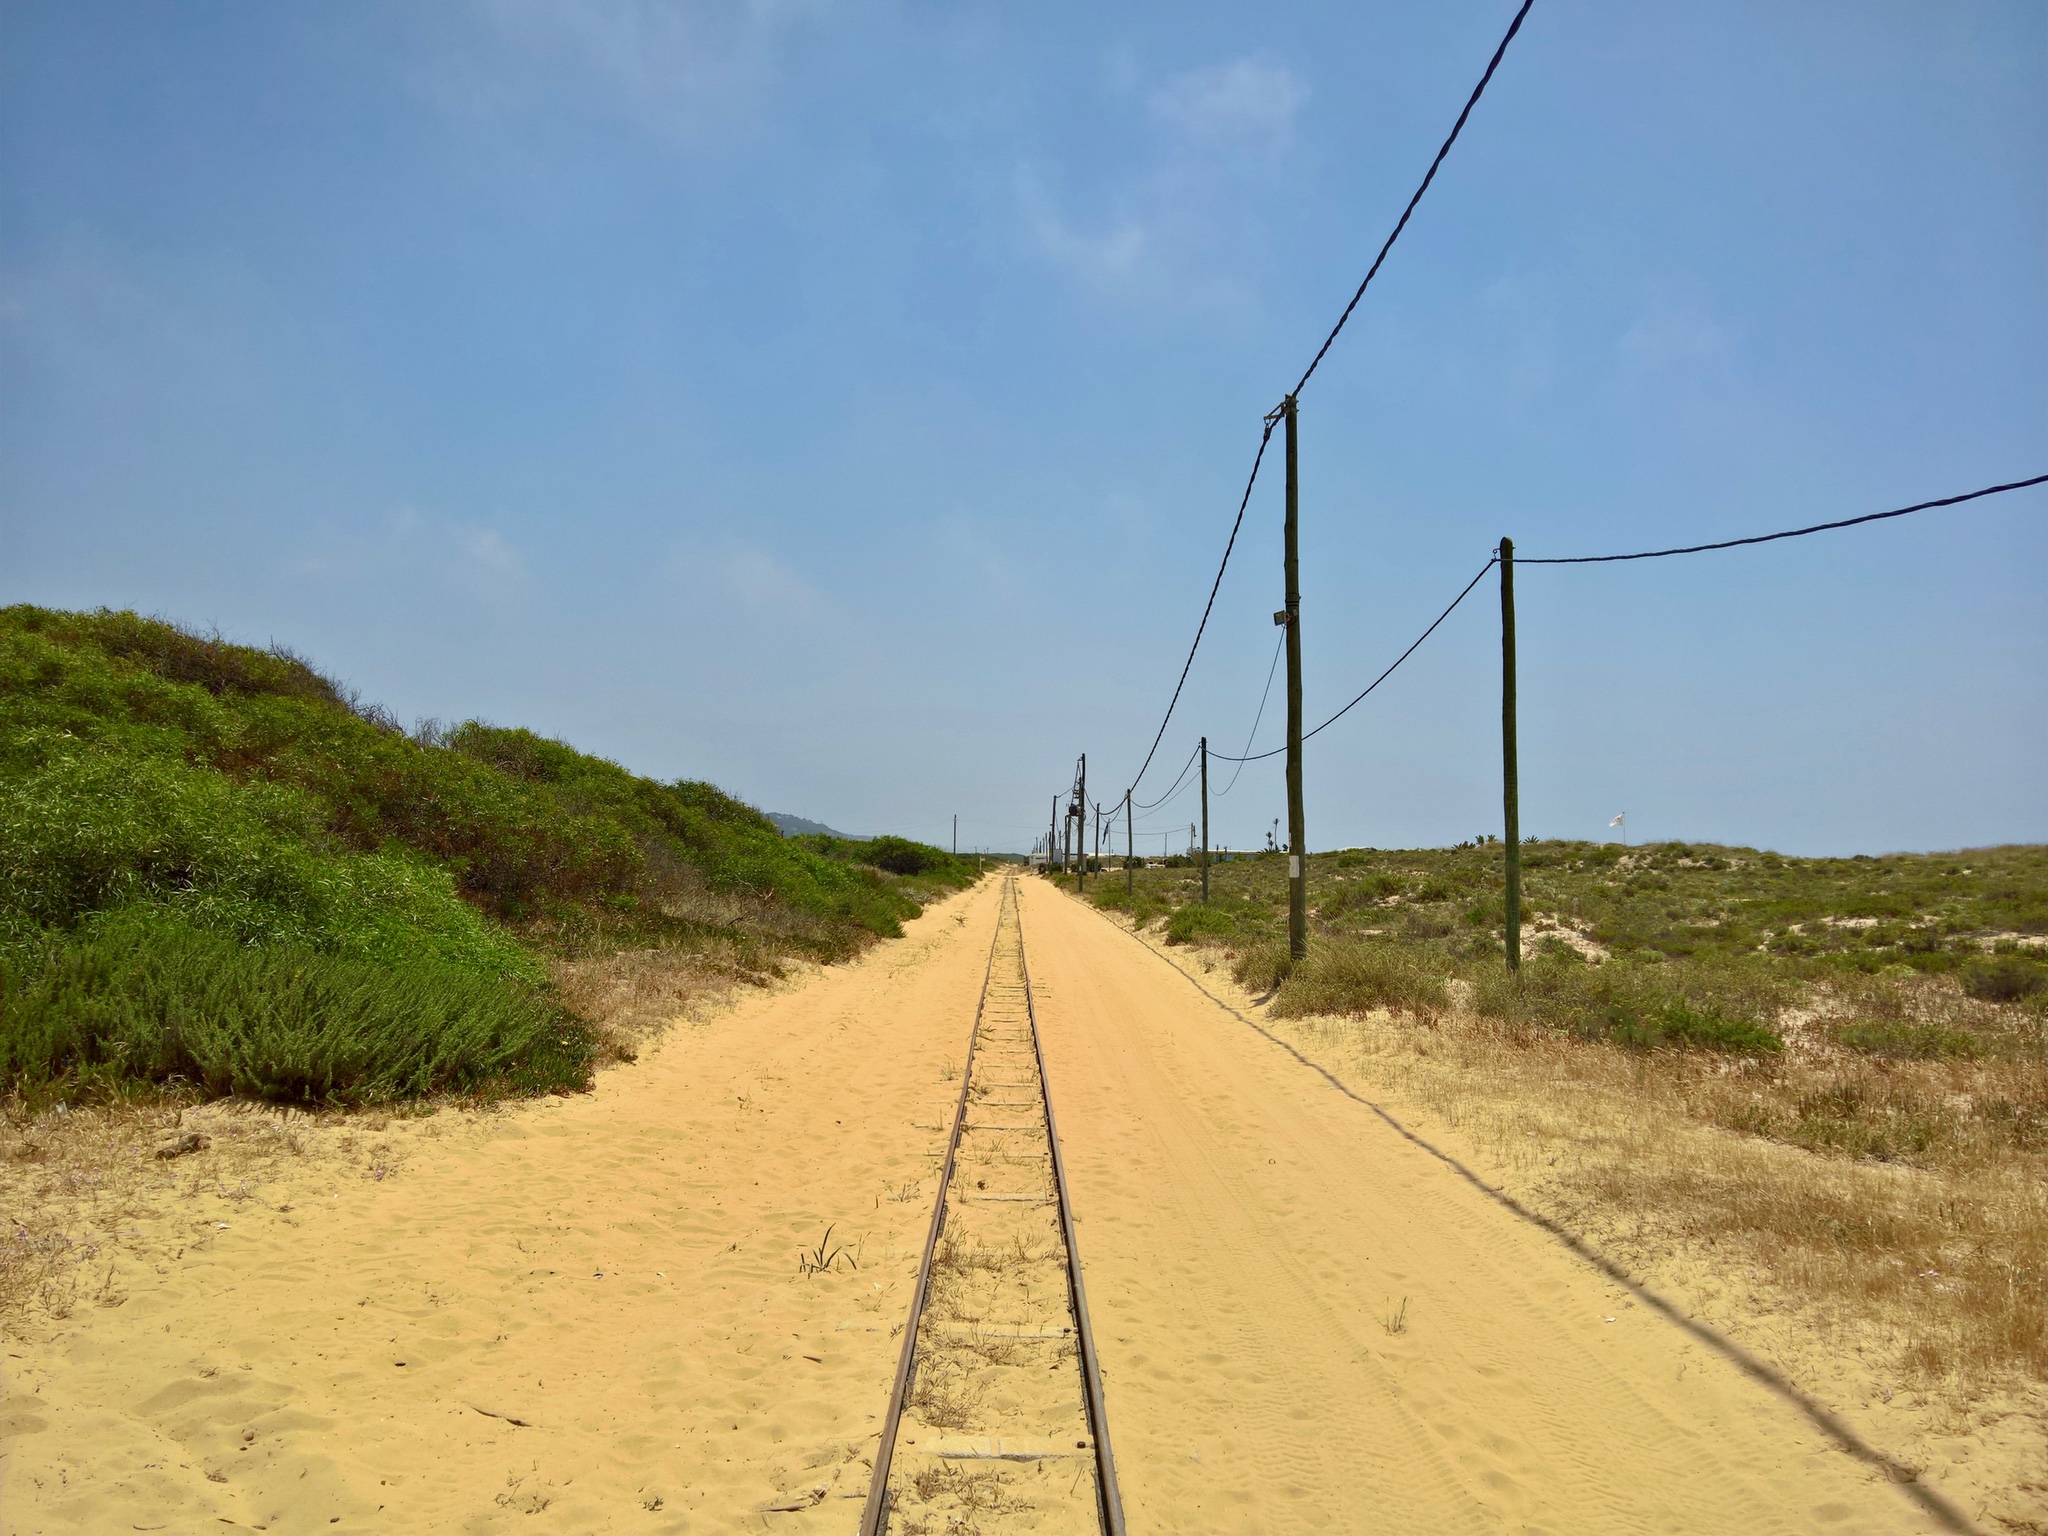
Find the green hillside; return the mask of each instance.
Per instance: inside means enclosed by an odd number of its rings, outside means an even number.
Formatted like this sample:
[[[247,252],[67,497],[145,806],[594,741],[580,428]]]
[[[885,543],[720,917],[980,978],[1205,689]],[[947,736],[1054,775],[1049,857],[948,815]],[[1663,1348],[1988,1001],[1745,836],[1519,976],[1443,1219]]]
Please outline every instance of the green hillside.
[[[296,1101],[362,1101],[441,1091],[547,1091],[588,1081],[591,1034],[551,993],[548,960],[622,948],[690,948],[715,942],[762,969],[784,956],[842,959],[919,911],[919,898],[970,880],[972,865],[904,840],[785,839],[764,816],[706,783],[658,783],[529,732],[475,722],[408,733],[291,654],[228,644],[130,613],[66,613],[21,606],[0,610],[0,1081],[17,1093],[127,1092],[168,1083]]]

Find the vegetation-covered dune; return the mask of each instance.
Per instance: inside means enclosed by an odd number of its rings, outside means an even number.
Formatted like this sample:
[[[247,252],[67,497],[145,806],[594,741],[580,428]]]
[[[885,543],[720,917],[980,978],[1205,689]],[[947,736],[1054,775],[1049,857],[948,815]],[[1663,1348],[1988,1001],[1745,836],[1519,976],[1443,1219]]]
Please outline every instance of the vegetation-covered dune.
[[[0,611],[0,1081],[32,1098],[174,1084],[283,1100],[359,1102],[442,1091],[541,1091],[582,1085],[603,1042],[576,987],[556,985],[593,957],[657,954],[741,977],[773,972],[786,957],[835,960],[898,928],[924,895],[966,882],[972,865],[905,840],[786,839],[758,812],[703,782],[658,783],[529,732],[472,722],[411,732],[288,653],[233,645],[128,613],[69,613],[20,606]]]

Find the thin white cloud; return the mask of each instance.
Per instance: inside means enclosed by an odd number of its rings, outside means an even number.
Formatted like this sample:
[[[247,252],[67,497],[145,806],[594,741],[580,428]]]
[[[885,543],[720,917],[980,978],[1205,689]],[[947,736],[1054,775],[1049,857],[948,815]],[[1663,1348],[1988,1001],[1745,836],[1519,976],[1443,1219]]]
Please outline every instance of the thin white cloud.
[[[1229,308],[1245,304],[1247,289],[1230,275],[1248,226],[1231,208],[1250,177],[1263,174],[1292,141],[1298,114],[1310,95],[1307,85],[1284,65],[1255,55],[1177,74],[1140,97],[1150,133],[1138,135],[1142,147],[1134,164],[1094,197],[1098,212],[1078,213],[1038,166],[1026,166],[1014,178],[1018,216],[1033,246],[1046,260],[1092,285],[1156,302]],[[1119,81],[1137,99],[1136,71],[1120,70]]]
[[[1026,167],[1017,174],[1017,193],[1022,216],[1037,249],[1057,266],[1092,281],[1117,281],[1134,274],[1147,247],[1147,231],[1138,219],[1126,216],[1110,220],[1107,228],[1093,232],[1080,228],[1062,212],[1035,172]]]
[[[1309,96],[1308,86],[1283,65],[1251,56],[1182,74],[1154,91],[1147,102],[1153,117],[1191,144],[1212,148],[1247,149],[1268,152],[1284,147],[1291,138],[1296,115]]]
[[[470,26],[450,37],[422,78],[426,93],[460,116],[491,119],[566,90],[592,94],[644,128],[663,137],[685,140],[726,125],[761,97],[776,77],[782,47],[793,30],[827,10],[824,0],[740,0],[736,3],[705,3],[701,0],[469,0]]]
[[[451,530],[460,570],[471,579],[502,585],[523,581],[527,572],[524,559],[499,532],[491,528],[469,525],[458,525]]]
[[[332,587],[387,582],[395,575],[445,590],[459,590],[491,600],[523,594],[532,583],[528,559],[502,532],[486,525],[435,518],[404,505],[385,515],[364,532],[331,537],[289,562],[295,574]]]
[[[1658,304],[1639,317],[1621,336],[1616,346],[1623,359],[1640,370],[1658,372],[1688,369],[1725,360],[1732,350],[1729,333],[1697,306]]]
[[[749,608],[797,617],[810,616],[823,610],[827,603],[825,596],[774,554],[748,546],[738,546],[729,551],[718,566],[719,585]]]

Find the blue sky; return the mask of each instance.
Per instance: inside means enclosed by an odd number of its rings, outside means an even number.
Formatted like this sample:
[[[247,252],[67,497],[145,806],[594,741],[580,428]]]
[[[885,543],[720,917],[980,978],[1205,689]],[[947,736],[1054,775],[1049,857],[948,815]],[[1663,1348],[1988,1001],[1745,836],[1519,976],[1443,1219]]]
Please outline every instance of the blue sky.
[[[302,651],[400,714],[522,723],[661,777],[691,777],[848,829],[1024,847],[1083,750],[1105,800],[1137,769],[1191,637],[1266,412],[1300,372],[1398,213],[1513,12],[1511,5],[1033,6],[514,0],[299,6],[0,2],[0,601],[131,607]],[[1377,674],[1510,535],[1526,557],[1685,543],[1843,517],[2048,470],[2048,21],[2038,3],[1649,6],[1540,0],[1464,138],[1302,404],[1305,674],[1312,722]],[[1523,829],[1593,838],[1624,808],[1635,833],[1842,853],[2048,839],[2048,489],[1860,530],[1685,560],[1521,573]],[[1499,829],[1497,607],[1484,586],[1392,682],[1307,750],[1309,845],[1440,843]],[[1200,733],[1240,751],[1271,659],[1280,594],[1279,476],[1260,487],[1147,799],[1164,788]],[[1277,758],[1214,803],[1216,841],[1253,845],[1284,806]],[[1140,828],[1191,820],[1185,795]],[[1278,687],[1258,745],[1278,742]]]

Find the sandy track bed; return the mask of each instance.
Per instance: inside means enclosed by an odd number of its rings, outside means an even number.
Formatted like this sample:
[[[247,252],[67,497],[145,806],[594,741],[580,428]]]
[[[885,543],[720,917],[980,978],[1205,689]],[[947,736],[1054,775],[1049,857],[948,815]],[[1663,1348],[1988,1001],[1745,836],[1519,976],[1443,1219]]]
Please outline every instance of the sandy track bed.
[[[1317,1075],[1201,997],[1182,975],[1097,914],[1041,882],[1024,882],[1024,917],[1051,1091],[1059,1116],[1107,1389],[1109,1422],[1133,1531],[1897,1532],[1941,1528],[1881,1475],[1832,1446],[1805,1416],[1463,1181]]]
[[[239,1201],[162,1194],[127,1222],[127,1253],[157,1258],[120,1267],[117,1307],[90,1305],[7,1336],[1,1498],[8,1533],[266,1528],[272,1532],[845,1530],[855,1523],[931,1202],[931,1176],[982,978],[997,886],[994,881],[930,909],[897,941],[781,995],[755,997],[707,1024],[682,1027],[585,1097],[394,1123],[387,1177],[315,1153],[286,1162]],[[858,1245],[860,1267],[800,1276],[798,1247],[817,1243],[830,1223],[833,1244]],[[206,1154],[175,1165],[196,1196]]]

